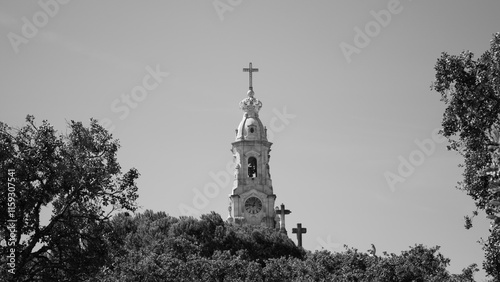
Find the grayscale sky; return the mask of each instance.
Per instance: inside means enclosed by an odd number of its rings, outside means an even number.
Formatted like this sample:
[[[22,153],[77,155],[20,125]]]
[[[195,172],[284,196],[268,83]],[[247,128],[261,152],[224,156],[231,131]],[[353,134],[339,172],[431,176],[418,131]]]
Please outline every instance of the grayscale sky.
[[[242,114],[237,104],[247,96],[248,74],[241,71],[250,61],[260,71],[254,74],[255,97],[264,102],[260,114],[273,143],[270,165],[277,205],[283,203],[293,212],[286,218],[289,236],[296,240],[290,229],[300,222],[308,230],[303,240],[305,249],[343,250],[343,243],[365,252],[373,242],[379,251],[399,252],[416,243],[441,246],[441,252],[452,260],[450,270],[455,273],[472,263],[481,263],[484,256],[477,239],[487,236],[488,222],[481,212],[472,230],[465,230],[463,217],[475,209],[472,200],[454,187],[462,178],[461,157],[446,150],[446,143],[432,132],[439,129],[444,106],[438,94],[430,91],[436,60],[443,51],[455,54],[467,49],[478,55],[487,50],[493,33],[500,30],[500,2],[455,0],[437,1],[386,0],[374,1],[252,1],[230,0],[184,1],[79,1],[75,0],[0,1],[0,119],[12,126],[23,125],[26,114],[33,114],[40,123],[44,118],[64,132],[68,120],[89,122],[90,117],[98,119],[122,142],[118,157],[124,170],[135,167],[140,171],[139,189],[141,210],[150,209],[178,216],[188,213],[199,214],[215,211],[226,218],[233,173],[227,166],[233,158],[229,150]]]

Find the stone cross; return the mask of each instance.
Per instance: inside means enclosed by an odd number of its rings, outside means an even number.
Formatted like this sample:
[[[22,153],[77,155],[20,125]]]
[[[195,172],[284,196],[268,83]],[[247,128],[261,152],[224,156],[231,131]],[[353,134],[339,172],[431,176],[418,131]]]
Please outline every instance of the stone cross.
[[[249,68],[243,68],[243,72],[249,72],[249,89],[252,90],[253,90],[252,81],[252,72],[258,72],[259,69],[257,68],[252,68],[252,64],[250,61],[249,66]]]
[[[291,213],[291,211],[286,209],[284,204],[281,204],[281,208],[280,210],[277,206],[276,209],[276,213],[280,215],[280,231],[286,234],[287,232],[285,226],[285,215],[287,215]]]
[[[305,234],[307,231],[307,229],[302,227],[301,223],[298,223],[297,226],[297,228],[293,228],[292,231],[292,233],[297,234],[298,246],[301,247],[302,247],[302,234]]]

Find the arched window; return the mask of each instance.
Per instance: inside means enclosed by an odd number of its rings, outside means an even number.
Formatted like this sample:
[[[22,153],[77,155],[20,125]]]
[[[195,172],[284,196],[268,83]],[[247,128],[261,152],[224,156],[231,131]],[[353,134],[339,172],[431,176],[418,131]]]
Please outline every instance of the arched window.
[[[255,157],[252,157],[248,158],[248,176],[252,178],[253,178],[257,177],[257,161]]]

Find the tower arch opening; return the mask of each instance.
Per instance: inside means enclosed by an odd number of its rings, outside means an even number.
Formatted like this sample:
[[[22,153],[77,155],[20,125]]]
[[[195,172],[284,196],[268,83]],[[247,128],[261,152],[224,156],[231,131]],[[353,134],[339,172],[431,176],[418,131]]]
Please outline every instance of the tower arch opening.
[[[257,159],[254,157],[249,157],[248,160],[248,177],[253,178],[257,177]]]

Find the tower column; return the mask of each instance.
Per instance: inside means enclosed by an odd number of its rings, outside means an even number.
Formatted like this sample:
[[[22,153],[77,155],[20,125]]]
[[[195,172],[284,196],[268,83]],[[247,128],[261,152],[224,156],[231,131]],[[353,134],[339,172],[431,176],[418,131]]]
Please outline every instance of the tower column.
[[[270,228],[274,228],[277,222],[275,208],[274,210],[276,196],[273,192],[269,170],[269,155],[272,143],[267,140],[267,135],[266,130],[259,117],[259,112],[262,106],[262,102],[257,99],[253,90],[252,73],[259,71],[250,64],[248,68],[242,70],[249,73],[249,89],[246,96],[239,104],[240,109],[244,112],[242,119],[237,128],[235,140],[232,144],[231,150],[235,167],[232,193],[229,198],[232,209],[232,213],[228,218],[232,217],[235,224],[241,224],[245,223],[255,225],[262,225]]]

